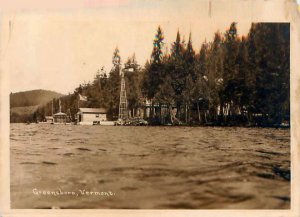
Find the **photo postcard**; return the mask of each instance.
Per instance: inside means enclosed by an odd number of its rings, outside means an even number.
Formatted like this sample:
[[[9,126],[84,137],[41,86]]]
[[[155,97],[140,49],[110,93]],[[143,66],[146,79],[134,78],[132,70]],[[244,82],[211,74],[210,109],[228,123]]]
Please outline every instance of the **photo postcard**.
[[[20,10],[7,9],[1,17],[1,117],[5,116],[1,129],[1,148],[5,154],[6,176],[7,203],[10,211],[2,212],[3,217],[14,211],[16,216],[30,212],[34,214],[45,210],[45,215],[62,210],[87,210],[113,212],[146,210],[151,212],[168,210],[179,214],[189,210],[195,216],[205,210],[208,215],[216,210],[232,211],[251,210],[271,211],[267,216],[289,216],[296,210],[293,193],[300,193],[295,187],[300,175],[293,172],[299,167],[299,152],[296,141],[297,113],[299,109],[299,69],[295,49],[299,47],[299,7],[296,1],[215,1],[211,0],[173,1],[123,0],[79,1],[71,7],[43,8],[34,4],[32,8],[22,5]],[[266,12],[266,7],[275,10],[273,15]]]

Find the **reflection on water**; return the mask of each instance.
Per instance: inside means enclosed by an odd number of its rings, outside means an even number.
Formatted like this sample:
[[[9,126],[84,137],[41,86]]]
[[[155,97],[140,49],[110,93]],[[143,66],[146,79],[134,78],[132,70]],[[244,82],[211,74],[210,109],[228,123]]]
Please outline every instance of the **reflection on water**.
[[[272,129],[204,127],[139,127],[89,126],[22,124],[11,124],[11,208],[115,208],[196,209],[226,208],[253,209],[267,209],[290,208],[290,130]],[[110,191],[116,194],[112,197],[63,195],[59,196],[35,195],[31,192],[35,188],[41,190],[55,191],[59,189],[63,191],[75,191],[82,190],[98,192]]]

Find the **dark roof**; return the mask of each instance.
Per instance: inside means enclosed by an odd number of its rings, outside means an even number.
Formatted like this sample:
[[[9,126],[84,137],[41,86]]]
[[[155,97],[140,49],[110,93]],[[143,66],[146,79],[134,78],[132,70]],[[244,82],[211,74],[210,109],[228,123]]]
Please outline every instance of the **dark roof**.
[[[79,112],[86,113],[107,113],[106,109],[104,108],[79,108]]]

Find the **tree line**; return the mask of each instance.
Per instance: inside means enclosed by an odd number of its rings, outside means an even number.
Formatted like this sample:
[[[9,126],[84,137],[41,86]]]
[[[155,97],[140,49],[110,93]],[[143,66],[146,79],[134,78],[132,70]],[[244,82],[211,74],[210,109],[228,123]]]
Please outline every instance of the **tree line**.
[[[254,125],[265,126],[276,125],[289,121],[290,103],[289,91],[290,67],[290,26],[286,23],[253,23],[247,36],[238,36],[237,23],[232,23],[225,33],[216,32],[211,42],[204,42],[199,50],[194,49],[191,32],[187,41],[185,41],[179,31],[169,51],[164,42],[164,34],[162,28],[158,27],[153,43],[153,50],[150,58],[143,67],[138,64],[134,55],[126,60],[121,70],[121,60],[118,48],[114,51],[112,60],[113,66],[108,74],[103,68],[97,72],[93,81],[79,86],[73,93],[62,98],[62,105],[64,112],[69,113],[73,119],[79,107],[105,107],[108,112],[108,119],[113,120],[117,119],[118,115],[120,88],[120,71],[124,71],[129,112],[132,116],[140,115],[139,110],[143,110],[144,117],[152,124],[184,124],[217,125]],[[37,112],[41,115],[49,113],[51,106],[49,102],[44,108],[40,108]],[[78,102],[78,93],[88,97],[88,102]]]

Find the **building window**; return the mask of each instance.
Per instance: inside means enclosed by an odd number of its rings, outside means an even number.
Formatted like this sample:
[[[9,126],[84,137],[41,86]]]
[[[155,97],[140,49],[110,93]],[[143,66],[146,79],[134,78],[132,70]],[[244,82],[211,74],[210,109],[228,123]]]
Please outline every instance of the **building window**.
[[[96,114],[96,118],[99,118],[99,114]]]

